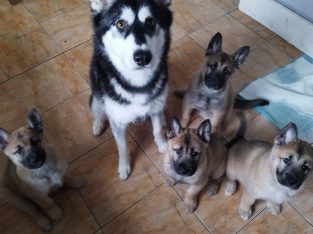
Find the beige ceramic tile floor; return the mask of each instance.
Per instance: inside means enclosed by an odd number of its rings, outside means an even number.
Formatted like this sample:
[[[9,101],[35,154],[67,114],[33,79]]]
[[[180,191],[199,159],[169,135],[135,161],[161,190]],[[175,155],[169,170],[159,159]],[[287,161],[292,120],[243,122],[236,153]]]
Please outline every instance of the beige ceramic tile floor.
[[[183,200],[185,186],[180,184],[171,189],[164,186],[161,172],[162,158],[153,142],[150,121],[131,127],[128,132],[128,143],[132,157],[133,171],[128,181],[120,181],[117,176],[117,149],[109,127],[101,137],[96,138],[91,135],[92,118],[88,105],[88,99],[90,94],[88,72],[92,50],[90,14],[88,0],[25,0],[17,6],[10,6],[7,0],[0,0],[0,126],[10,131],[24,123],[26,113],[32,106],[36,106],[42,115],[45,127],[46,139],[63,152],[63,157],[70,161],[70,170],[75,174],[84,177],[88,183],[87,187],[77,190],[62,190],[53,195],[65,214],[64,220],[56,225],[51,233],[82,233],[87,234],[98,233],[237,233],[313,233],[313,200],[309,193],[313,190],[312,184],[293,201],[284,205],[282,214],[273,218],[264,208],[264,204],[260,203],[255,206],[253,218],[243,222],[236,213],[241,190],[231,198],[226,197],[221,190],[214,198],[201,194],[199,206],[194,214],[187,214],[184,209]],[[231,79],[235,90],[240,90],[245,84],[286,64],[302,54],[299,51],[272,32],[238,10],[238,0],[174,0],[171,8],[174,12],[174,23],[172,29],[172,42],[169,59],[170,89],[187,87],[193,73],[201,62],[206,47],[211,36],[220,30],[224,37],[224,50],[231,52],[244,45],[251,45],[251,53],[247,61]],[[31,233],[40,233],[37,227],[26,217],[15,211],[0,197],[0,234]],[[276,128],[253,111],[249,111],[247,138],[271,141],[277,132]],[[169,94],[166,116],[180,115],[181,101]],[[5,167],[5,157],[1,153],[0,162],[0,171]]]

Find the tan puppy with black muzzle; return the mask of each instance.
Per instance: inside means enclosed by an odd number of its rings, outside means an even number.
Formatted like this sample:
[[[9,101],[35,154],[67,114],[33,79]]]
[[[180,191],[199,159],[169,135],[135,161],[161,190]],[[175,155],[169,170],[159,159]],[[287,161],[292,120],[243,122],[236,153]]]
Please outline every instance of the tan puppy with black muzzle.
[[[2,185],[3,197],[9,204],[22,211],[34,219],[43,230],[47,231],[53,228],[50,219],[53,221],[61,221],[63,217],[63,213],[60,207],[55,203],[53,199],[49,197],[49,193],[58,189],[65,185],[75,188],[79,188],[85,185],[84,181],[80,179],[71,177],[67,171],[67,162],[50,146],[44,141],[43,134],[43,127],[41,117],[37,111],[33,108],[27,117],[26,126],[21,127],[14,131],[10,134],[0,127],[0,147],[7,157],[7,166],[3,174]]]
[[[280,213],[282,203],[289,201],[296,195],[299,190],[305,186],[305,182],[312,168],[313,162],[313,150],[311,145],[297,138],[297,129],[295,124],[291,123],[284,127],[275,139],[273,145],[263,141],[249,141],[241,139],[229,149],[226,173],[228,178],[225,189],[225,194],[229,196],[233,194],[236,190],[236,180],[244,187],[239,206],[239,213],[241,218],[247,220],[252,214],[252,206],[257,199],[265,200],[270,212],[274,215]]]
[[[210,41],[204,57],[204,61],[199,70],[195,75],[191,84],[184,96],[183,103],[182,118],[181,122],[183,127],[187,127],[193,110],[196,110],[203,119],[210,119],[212,124],[212,133],[220,133],[226,126],[232,117],[233,108],[246,109],[261,105],[267,105],[268,101],[263,99],[245,100],[238,95],[236,96],[233,91],[229,80],[232,75],[245,61],[249,53],[249,46],[244,46],[240,48],[232,54],[228,54],[222,50],[222,36],[220,33],[216,33]],[[176,95],[182,96],[184,92],[176,91]]]
[[[165,154],[163,164],[165,176],[165,185],[172,186],[177,182],[185,183],[190,185],[186,192],[184,201],[185,203],[187,212],[190,213],[196,209],[198,196],[199,194],[209,182],[208,189],[208,195],[213,195],[217,193],[220,180],[223,176],[225,171],[225,164],[227,152],[226,147],[222,144],[218,138],[211,134],[211,125],[210,120],[203,121],[197,129],[183,129],[181,126],[179,121],[174,117],[170,122],[167,135],[168,137],[168,153]]]

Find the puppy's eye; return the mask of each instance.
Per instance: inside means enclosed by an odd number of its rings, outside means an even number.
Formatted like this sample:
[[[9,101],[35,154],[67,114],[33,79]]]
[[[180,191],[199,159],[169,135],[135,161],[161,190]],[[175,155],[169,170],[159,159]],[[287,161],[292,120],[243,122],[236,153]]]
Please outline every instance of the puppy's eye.
[[[191,158],[195,159],[199,154],[199,152],[198,152],[193,149],[192,148],[191,154]]]
[[[183,151],[183,148],[181,147],[177,149],[174,149],[174,151],[175,151],[177,155],[181,155]]]
[[[23,150],[23,147],[19,145],[18,144],[17,149],[13,154],[21,154]]]
[[[155,28],[156,22],[153,18],[150,17],[145,20],[145,25],[151,30]]]
[[[121,19],[116,22],[116,27],[121,30],[125,30],[124,29],[126,26],[126,21]]]
[[[302,170],[304,171],[308,171],[310,169],[309,165],[305,162],[302,166]]]
[[[290,165],[292,161],[292,157],[290,154],[290,156],[283,159],[283,160],[286,165]]]
[[[209,66],[211,70],[215,70],[217,66],[217,64],[215,63],[213,64],[209,64]]]
[[[230,74],[230,69],[227,67],[225,67],[223,73],[224,71],[225,76],[226,75]]]

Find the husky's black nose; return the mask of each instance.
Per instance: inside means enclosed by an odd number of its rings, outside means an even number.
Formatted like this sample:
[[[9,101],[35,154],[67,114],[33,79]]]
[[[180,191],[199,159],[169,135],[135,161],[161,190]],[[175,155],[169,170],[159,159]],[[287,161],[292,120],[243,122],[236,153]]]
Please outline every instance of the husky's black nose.
[[[134,60],[138,66],[143,66],[147,65],[151,62],[152,56],[152,55],[150,51],[148,51],[139,50],[135,52],[133,56]]]

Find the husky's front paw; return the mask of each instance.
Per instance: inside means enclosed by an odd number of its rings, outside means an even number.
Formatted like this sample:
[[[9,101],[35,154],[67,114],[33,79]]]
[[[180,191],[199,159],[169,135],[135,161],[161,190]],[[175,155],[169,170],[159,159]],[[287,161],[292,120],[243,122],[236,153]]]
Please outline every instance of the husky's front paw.
[[[102,132],[104,128],[104,123],[103,121],[95,120],[93,124],[93,125],[92,129],[93,133],[94,136],[98,136],[101,135]]]
[[[122,180],[126,180],[128,177],[131,171],[131,169],[130,164],[121,163],[118,168],[119,178]]]

